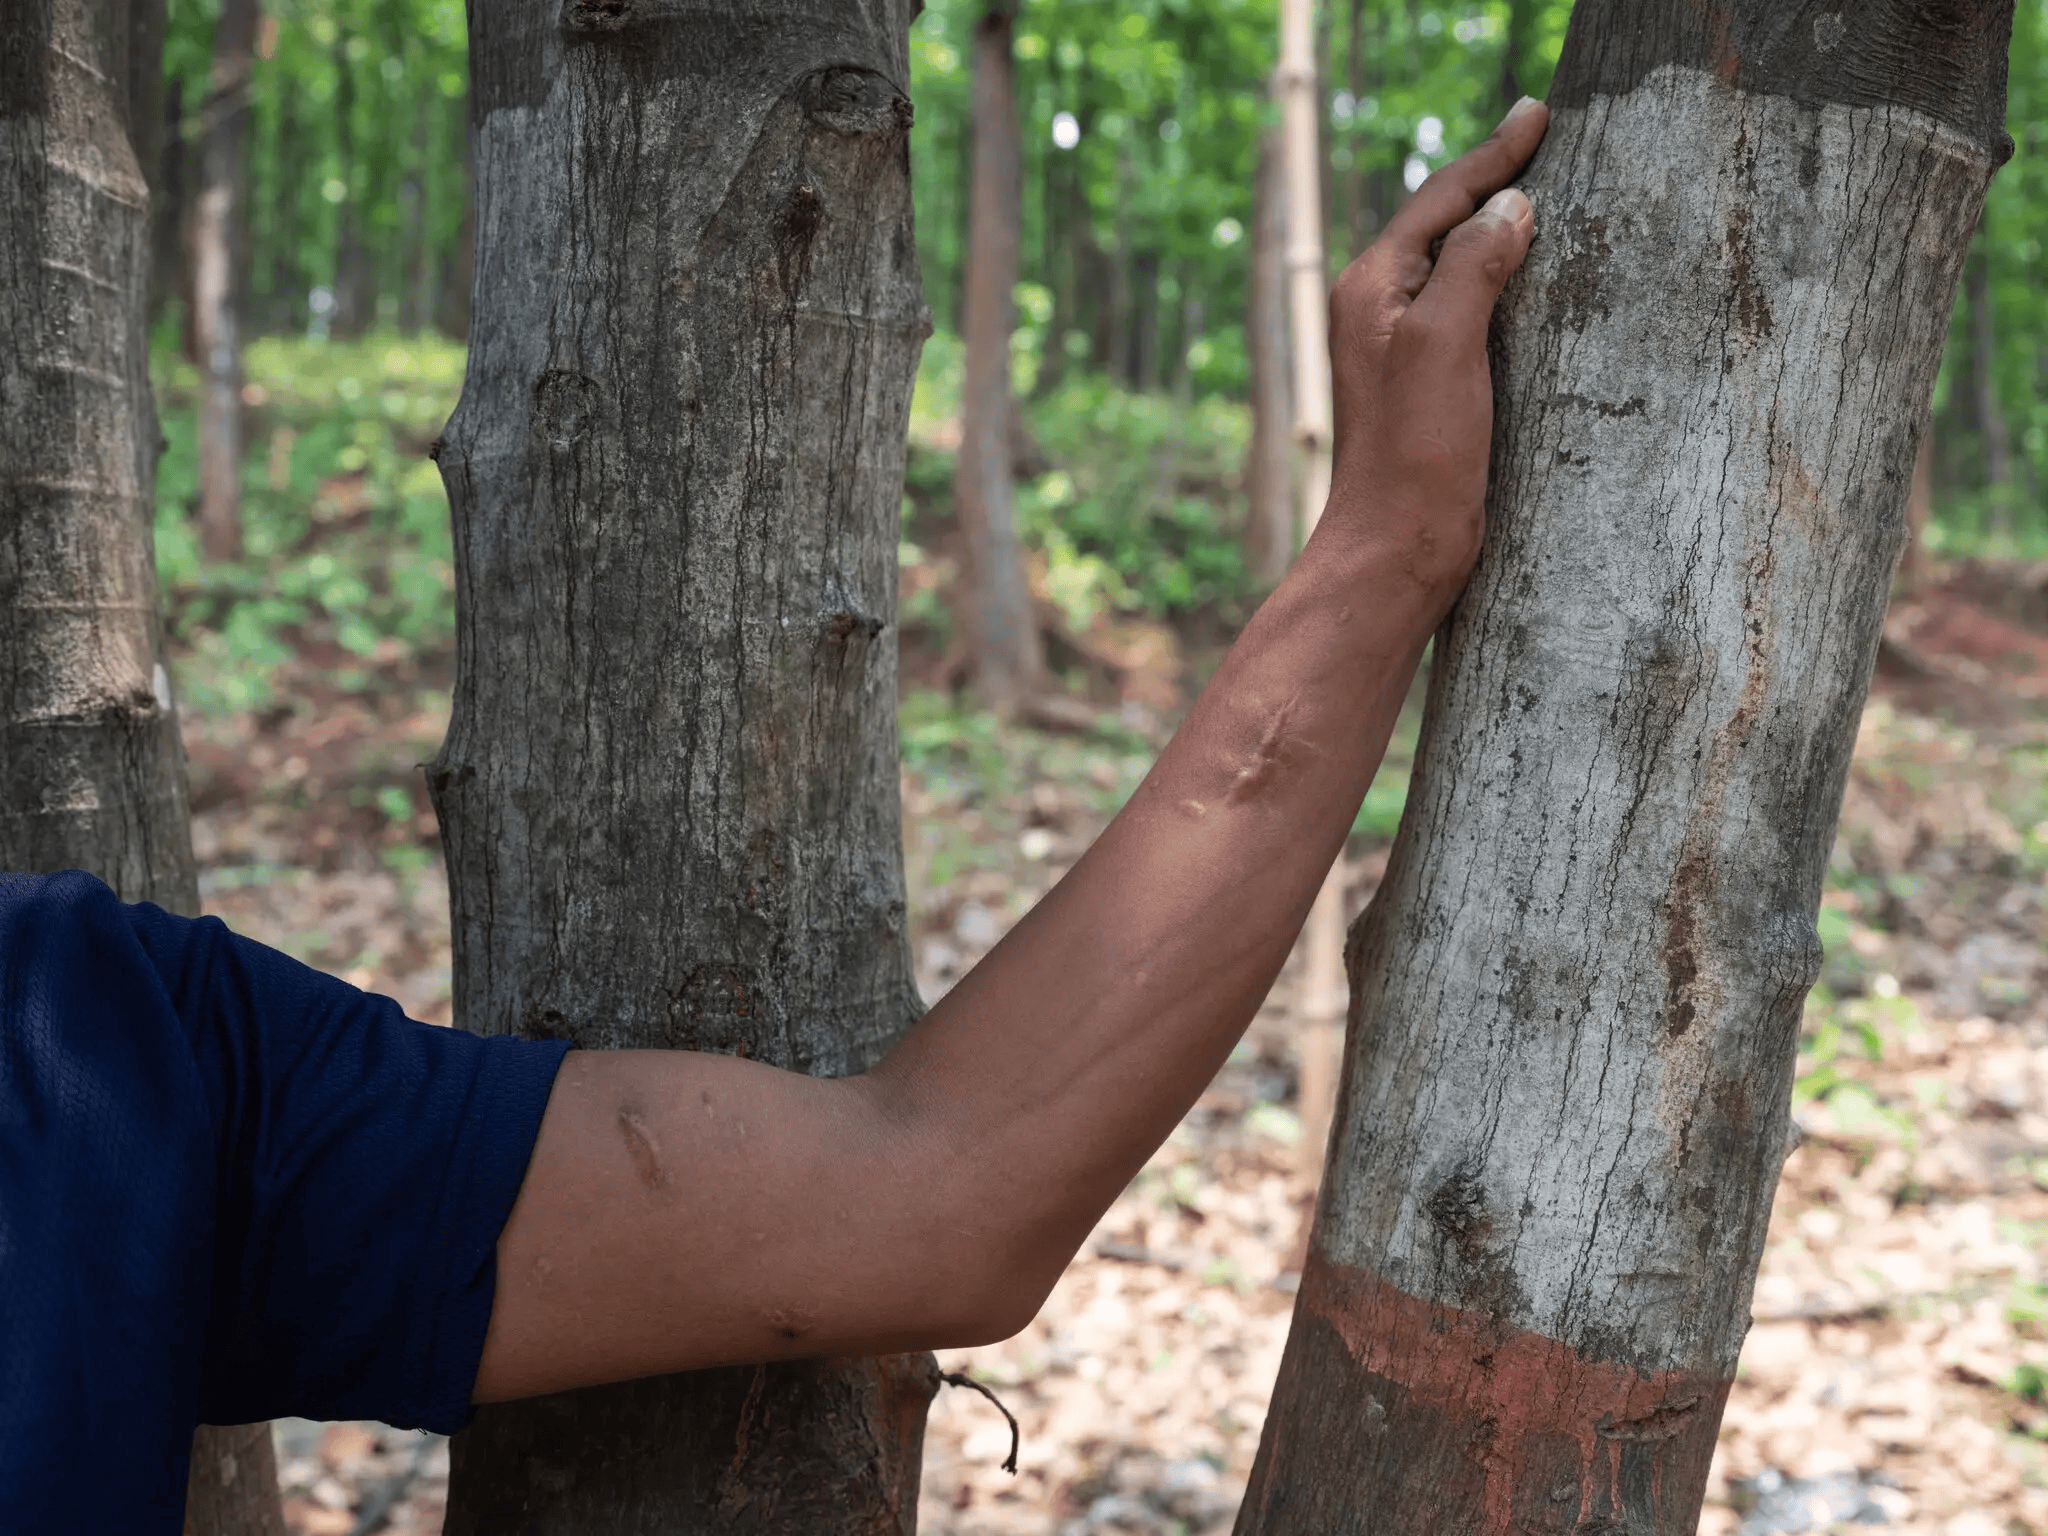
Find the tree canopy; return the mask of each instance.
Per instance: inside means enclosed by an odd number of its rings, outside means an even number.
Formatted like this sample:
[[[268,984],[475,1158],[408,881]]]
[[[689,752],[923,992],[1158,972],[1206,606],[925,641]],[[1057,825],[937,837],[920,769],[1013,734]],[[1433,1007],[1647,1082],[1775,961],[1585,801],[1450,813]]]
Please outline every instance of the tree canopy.
[[[1274,0],[1022,0],[1015,28],[1015,64],[1023,134],[1022,263],[1013,351],[1020,390],[1042,397],[1062,379],[1085,375],[1126,392],[1243,400],[1249,372],[1242,326],[1259,137],[1276,116],[1269,92],[1277,26]],[[251,89],[243,334],[347,335],[378,324],[462,332],[467,316],[466,18],[457,0],[265,0]],[[1995,182],[1975,249],[1983,273],[1964,288],[1935,405],[1933,541],[1953,552],[2000,540],[2010,551],[2048,550],[2048,293],[2037,280],[2048,217],[2048,0],[2022,0],[2011,53],[2010,127],[2018,152]],[[1367,242],[1414,182],[1486,133],[1516,93],[1544,93],[1570,17],[1570,0],[1334,0],[1317,8],[1329,249],[1333,271]],[[925,289],[939,332],[928,349],[927,374],[956,361],[969,170],[967,36],[984,0],[932,0],[914,26],[910,54],[917,234]],[[209,56],[218,0],[170,0],[164,216],[175,227],[207,109]],[[177,306],[175,241],[160,238],[159,298]],[[2005,471],[1993,439],[2011,445]]]

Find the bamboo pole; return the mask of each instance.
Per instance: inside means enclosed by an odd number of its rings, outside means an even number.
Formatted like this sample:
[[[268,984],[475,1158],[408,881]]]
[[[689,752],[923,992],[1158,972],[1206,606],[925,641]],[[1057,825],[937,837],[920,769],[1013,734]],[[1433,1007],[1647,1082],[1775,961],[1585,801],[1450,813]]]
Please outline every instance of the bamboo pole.
[[[1330,489],[1332,453],[1332,392],[1327,339],[1327,264],[1320,192],[1317,89],[1310,0],[1280,0],[1280,50],[1274,88],[1281,104],[1287,209],[1286,265],[1294,361],[1294,433],[1304,457],[1302,525],[1304,539],[1319,519]],[[1341,1021],[1349,1000],[1342,953],[1345,941],[1344,862],[1341,853],[1316,899],[1306,926],[1306,951],[1296,1009],[1304,1022],[1300,1037],[1301,1172],[1312,1185],[1319,1177],[1336,1091],[1336,1070],[1341,1051]]]

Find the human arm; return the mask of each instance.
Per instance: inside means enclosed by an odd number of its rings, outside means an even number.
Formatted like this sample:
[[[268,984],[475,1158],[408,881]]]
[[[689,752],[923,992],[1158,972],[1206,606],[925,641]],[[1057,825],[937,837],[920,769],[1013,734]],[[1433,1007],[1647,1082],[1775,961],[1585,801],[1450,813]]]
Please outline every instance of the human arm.
[[[695,1367],[793,1356],[870,1354],[987,1341],[1023,1327],[1097,1219],[1205,1087],[1269,990],[1372,779],[1424,645],[1462,586],[1478,549],[1492,414],[1484,338],[1492,304],[1534,232],[1524,199],[1471,215],[1532,153],[1547,117],[1536,107],[1427,183],[1337,284],[1331,307],[1338,441],[1330,505],[1294,569],[1259,610],[1129,804],[1070,873],[868,1074],[827,1082],[720,1055],[661,1051],[573,1052],[561,1067],[518,1200],[499,1240],[496,1301],[473,1396],[486,1401]]]

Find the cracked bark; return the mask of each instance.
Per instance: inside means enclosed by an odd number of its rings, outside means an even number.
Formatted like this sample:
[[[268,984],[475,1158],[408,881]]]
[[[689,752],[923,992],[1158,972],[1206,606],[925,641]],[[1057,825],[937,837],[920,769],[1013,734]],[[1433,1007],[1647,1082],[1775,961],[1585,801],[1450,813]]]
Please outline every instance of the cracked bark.
[[[1821,957],[1813,922],[1947,321],[1988,178],[2001,159],[2009,0],[1887,1],[1858,10],[1778,0],[1580,0],[1552,94],[1553,128],[1526,178],[1540,235],[1500,308],[1492,347],[1498,403],[1485,551],[1441,641],[1408,809],[1378,898],[1351,934],[1348,1063],[1312,1249],[1240,1533],[1691,1532],[1742,1336],[1782,1154],[1801,1005]]]
[[[160,0],[0,0],[0,207],[0,454],[0,734],[0,868],[31,873],[83,868],[107,882],[121,898],[195,916],[200,907],[190,843],[184,757],[163,659],[151,536],[158,430],[146,365],[151,203],[145,174],[158,134],[163,16]],[[283,1524],[268,1426],[200,1427],[193,1437],[186,1529],[194,1536],[281,1536]]]
[[[455,523],[459,661],[451,732],[429,775],[449,854],[457,1016],[467,1028],[606,1046],[732,1051],[823,1076],[865,1069],[920,1011],[905,936],[894,712],[896,541],[910,387],[928,319],[919,295],[908,180],[907,31],[913,0],[494,0],[470,6],[477,239],[472,349],[462,399],[437,451]],[[929,1355],[699,1372],[484,1408],[455,1445],[448,1532],[912,1532],[925,1409],[937,1379]]]

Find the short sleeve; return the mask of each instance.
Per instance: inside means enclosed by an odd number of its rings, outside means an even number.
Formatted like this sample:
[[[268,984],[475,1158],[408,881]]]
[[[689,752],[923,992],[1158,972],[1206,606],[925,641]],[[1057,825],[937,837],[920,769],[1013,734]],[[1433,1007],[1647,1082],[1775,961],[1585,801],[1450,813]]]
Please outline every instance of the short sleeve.
[[[88,876],[0,877],[0,1530],[114,1530],[175,1536],[181,1529],[214,1235],[212,1125],[192,1052],[111,891]]]
[[[409,1020],[393,1000],[365,992],[230,931],[216,919],[184,920],[147,905],[127,908],[137,941],[163,979],[172,1009],[185,1024],[215,1130],[215,1225],[212,1282],[197,1414],[202,1422],[235,1423],[279,1417],[362,1418],[451,1434],[464,1426],[493,1301],[496,1242],[518,1193],[565,1044],[480,1036]]]
[[[181,1530],[190,1436],[195,1422],[238,1423],[278,1417],[363,1418],[451,1433],[464,1425],[494,1296],[496,1240],[516,1198],[566,1044],[480,1037],[407,1019],[398,1007],[205,920],[120,903],[99,880],[76,872],[44,877],[0,876],[0,1529]]]

